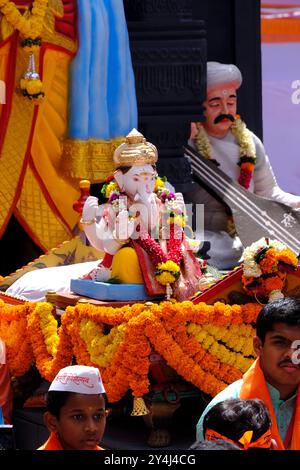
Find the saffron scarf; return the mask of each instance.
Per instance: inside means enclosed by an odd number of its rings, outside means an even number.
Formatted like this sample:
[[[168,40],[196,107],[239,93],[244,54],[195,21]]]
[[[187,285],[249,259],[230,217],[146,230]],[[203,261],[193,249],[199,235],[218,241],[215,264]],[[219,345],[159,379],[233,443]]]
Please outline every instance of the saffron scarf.
[[[256,360],[247,372],[244,374],[242,386],[240,392],[240,399],[250,399],[257,398],[263,400],[267,407],[271,416],[272,424],[271,431],[272,437],[276,442],[279,450],[283,450],[287,449],[294,450],[300,450],[300,395],[299,386],[293,415],[284,443],[282,440],[278,428],[275,414],[266,381],[260,366],[260,360],[256,358]]]

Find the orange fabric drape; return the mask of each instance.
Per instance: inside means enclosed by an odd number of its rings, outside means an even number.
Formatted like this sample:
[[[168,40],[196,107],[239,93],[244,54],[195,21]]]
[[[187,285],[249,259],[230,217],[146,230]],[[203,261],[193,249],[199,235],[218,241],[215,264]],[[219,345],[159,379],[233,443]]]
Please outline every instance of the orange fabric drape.
[[[278,446],[278,450],[284,450],[285,447],[278,430],[276,418],[267,385],[262,371],[260,365],[260,361],[258,358],[243,377],[243,382],[240,393],[240,398],[245,399],[250,399],[257,398],[263,400],[267,406],[271,416],[272,422],[271,433]],[[287,447],[288,449],[295,450],[300,450],[300,398],[299,387],[298,390],[295,415],[291,441]]]

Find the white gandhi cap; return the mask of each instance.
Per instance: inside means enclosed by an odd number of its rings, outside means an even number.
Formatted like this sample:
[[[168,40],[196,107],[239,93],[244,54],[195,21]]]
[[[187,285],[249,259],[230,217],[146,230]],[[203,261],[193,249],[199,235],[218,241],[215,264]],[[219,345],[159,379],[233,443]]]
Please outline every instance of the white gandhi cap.
[[[55,378],[52,382],[49,388],[49,391],[56,391],[71,392],[83,394],[100,394],[105,393],[105,391],[101,377],[98,368],[88,366],[80,365],[74,365],[63,368],[59,371]]]

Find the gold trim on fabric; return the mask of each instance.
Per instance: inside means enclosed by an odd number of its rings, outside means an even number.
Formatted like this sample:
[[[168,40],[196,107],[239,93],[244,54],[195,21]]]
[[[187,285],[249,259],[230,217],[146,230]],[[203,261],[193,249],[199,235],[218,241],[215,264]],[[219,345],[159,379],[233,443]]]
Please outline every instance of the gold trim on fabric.
[[[125,137],[119,137],[108,141],[102,140],[90,140],[86,141],[82,140],[68,139],[64,141],[63,158],[65,172],[73,178],[90,180],[92,183],[101,182],[115,170],[115,165],[113,161],[113,155],[114,151],[120,144],[124,142]]]
[[[17,53],[16,72],[13,78],[15,90],[12,99],[12,105],[1,154],[0,159],[1,190],[0,194],[1,198],[0,211],[0,229],[1,229],[14,200],[19,181],[30,134],[35,107],[30,100],[24,98],[16,89],[19,88],[19,81],[27,66],[27,53],[18,47]]]
[[[55,30],[55,17],[63,18],[64,14],[64,8],[63,4],[61,0],[52,0],[49,2],[49,6],[46,12],[42,34],[42,38],[43,42],[47,42],[61,47],[72,53],[76,52],[77,48],[77,43],[73,40]]]
[[[18,210],[33,234],[35,238],[39,241],[41,246],[48,250],[71,238],[73,236],[57,215],[52,210],[43,194],[37,181],[30,167],[28,167],[25,176],[21,195],[17,205]]]

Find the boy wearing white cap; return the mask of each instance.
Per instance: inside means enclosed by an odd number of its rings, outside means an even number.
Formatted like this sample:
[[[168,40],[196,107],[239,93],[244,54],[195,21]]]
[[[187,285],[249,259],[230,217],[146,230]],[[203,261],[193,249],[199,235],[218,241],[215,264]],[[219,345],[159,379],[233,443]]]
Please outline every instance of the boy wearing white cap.
[[[103,395],[105,391],[98,368],[80,365],[75,365],[61,369],[51,384],[47,396],[47,410],[44,416],[44,420],[47,427],[50,432],[50,438],[37,450],[104,450],[98,445],[104,435],[106,420],[105,399]]]
[[[243,187],[256,194],[285,204],[295,208],[300,206],[300,197],[282,191],[278,186],[263,145],[259,138],[251,132],[237,114],[237,91],[242,83],[242,76],[240,71],[234,64],[224,64],[216,62],[207,62],[207,97],[203,104],[206,121],[193,127],[192,136],[189,142],[202,156],[216,161],[222,171],[234,180],[238,181]],[[207,252],[210,257],[209,263],[220,269],[230,269],[238,264],[243,251],[243,247],[240,240],[232,231],[232,224],[231,219],[226,212],[224,205],[207,192],[204,188],[197,185],[193,191],[185,195],[186,202],[204,204],[204,240],[210,241],[211,249]]]

